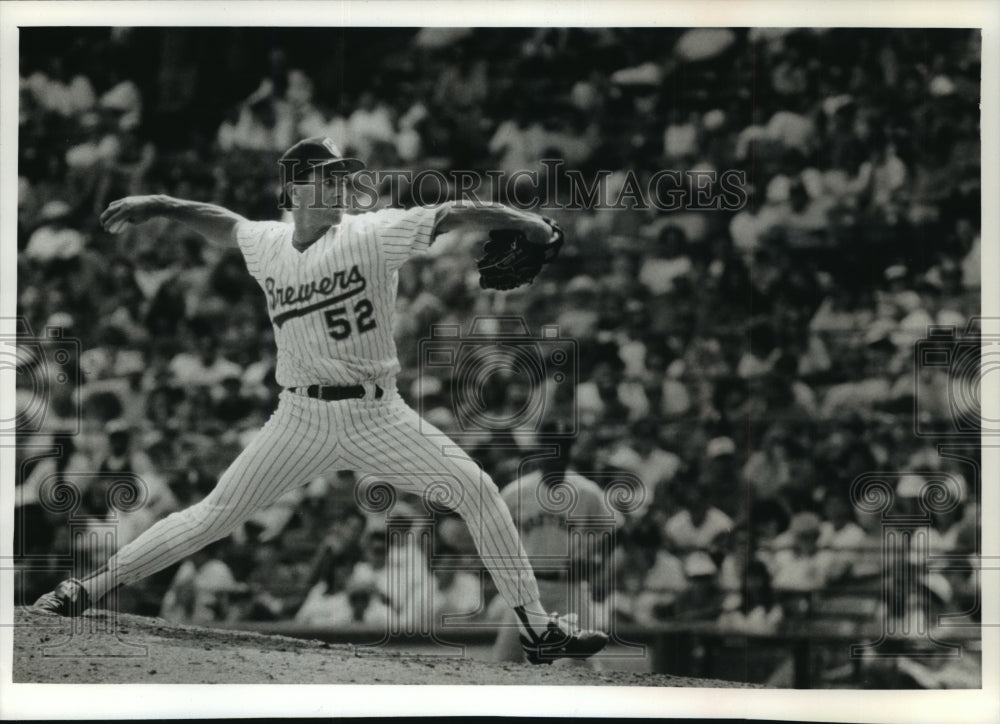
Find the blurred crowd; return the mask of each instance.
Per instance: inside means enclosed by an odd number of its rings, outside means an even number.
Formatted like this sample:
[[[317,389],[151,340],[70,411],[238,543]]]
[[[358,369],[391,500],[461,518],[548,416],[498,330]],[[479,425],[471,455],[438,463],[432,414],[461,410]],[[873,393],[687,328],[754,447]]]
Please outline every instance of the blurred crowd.
[[[275,37],[244,30],[98,29],[55,46],[34,29],[22,34],[18,177],[18,309],[39,343],[26,347],[19,401],[39,430],[19,440],[19,547],[26,557],[66,555],[72,520],[48,503],[54,472],[81,481],[76,516],[117,517],[117,545],[205,494],[277,403],[273,342],[262,299],[237,252],[220,252],[178,225],[155,221],[112,237],[96,221],[107,202],[126,194],[161,193],[218,203],[254,219],[278,218],[276,156],[300,137],[323,133],[376,169],[542,170],[540,159],[558,159],[588,177],[606,169],[613,199],[629,171],[646,180],[659,169],[743,172],[745,203],[733,210],[560,209],[570,201],[548,188],[534,191],[568,236],[563,255],[534,284],[499,297],[479,290],[472,258],[446,250],[415,259],[400,271],[397,335],[403,397],[444,431],[469,433],[468,406],[479,398],[506,424],[462,440],[500,486],[512,480],[542,416],[572,419],[578,430],[573,467],[602,485],[623,477],[638,482],[618,521],[610,590],[598,590],[609,618],[638,624],[697,619],[761,631],[780,631],[790,620],[856,612],[878,621],[878,607],[822,605],[824,592],[858,591],[867,603],[879,601],[882,513],[850,486],[863,473],[885,470],[892,513],[926,513],[930,551],[975,555],[978,448],[958,444],[948,458],[937,453],[934,438],[978,417],[974,367],[923,360],[914,355],[931,324],[954,328],[959,352],[980,303],[979,33],[965,30],[442,29],[368,31],[362,43],[343,32],[319,48],[317,31],[285,30]],[[345,471],[315,480],[260,514],[234,535],[120,595],[139,611],[187,621],[292,618],[323,625],[419,620],[429,603],[385,588],[386,570],[426,558],[418,524],[396,541],[383,520],[357,509],[354,473]],[[436,323],[462,324],[498,313],[523,317],[532,335],[553,322],[575,350],[577,375],[496,373],[475,390],[452,384],[455,371],[423,368],[419,343]],[[409,591],[435,590],[433,609],[491,616],[488,576],[427,570]],[[978,589],[968,572],[922,573],[921,584],[941,610],[973,611]],[[428,533],[437,549],[475,556],[461,525],[446,517]],[[125,512],[110,511],[109,484],[141,479],[142,499]],[[80,344],[69,363],[55,355],[49,327]],[[50,583],[38,574],[24,579],[26,599]],[[533,394],[546,399],[538,418],[522,413]],[[378,205],[414,202],[406,187]],[[926,492],[937,480],[943,493],[929,507]],[[49,404],[34,409],[41,384]]]

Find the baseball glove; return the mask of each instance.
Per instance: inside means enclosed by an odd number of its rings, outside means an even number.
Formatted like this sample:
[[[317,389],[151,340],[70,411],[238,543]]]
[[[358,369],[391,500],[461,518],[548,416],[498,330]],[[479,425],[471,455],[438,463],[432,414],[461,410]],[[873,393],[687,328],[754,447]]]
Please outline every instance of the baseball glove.
[[[489,239],[484,245],[484,254],[477,262],[477,267],[480,273],[480,286],[484,289],[510,290],[532,282],[544,265],[553,261],[558,254],[563,242],[563,233],[560,227],[549,219],[543,219],[549,224],[551,231],[549,241],[543,245],[529,241],[523,232],[515,229],[498,229],[489,231]]]

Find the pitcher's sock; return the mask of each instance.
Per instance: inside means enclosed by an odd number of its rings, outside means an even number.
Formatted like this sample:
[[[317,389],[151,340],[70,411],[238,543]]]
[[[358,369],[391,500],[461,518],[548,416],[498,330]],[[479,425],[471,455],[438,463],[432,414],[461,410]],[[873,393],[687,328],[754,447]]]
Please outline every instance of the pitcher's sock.
[[[514,608],[515,613],[522,633],[533,640],[539,636],[545,629],[551,617],[543,608],[539,600],[536,599],[522,606],[518,606]]]

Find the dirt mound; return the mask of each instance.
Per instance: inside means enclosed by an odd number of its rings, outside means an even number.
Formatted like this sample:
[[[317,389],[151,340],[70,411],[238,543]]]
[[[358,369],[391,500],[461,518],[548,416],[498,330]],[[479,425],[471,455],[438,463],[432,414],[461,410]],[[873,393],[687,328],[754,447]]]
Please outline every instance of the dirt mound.
[[[15,611],[13,679],[16,683],[171,683],[194,684],[225,683],[346,684],[448,684],[700,687],[744,687],[738,683],[643,673],[594,671],[586,668],[493,663],[451,656],[416,655],[272,635],[180,625],[151,618],[95,610],[78,619],[67,619],[18,607]]]

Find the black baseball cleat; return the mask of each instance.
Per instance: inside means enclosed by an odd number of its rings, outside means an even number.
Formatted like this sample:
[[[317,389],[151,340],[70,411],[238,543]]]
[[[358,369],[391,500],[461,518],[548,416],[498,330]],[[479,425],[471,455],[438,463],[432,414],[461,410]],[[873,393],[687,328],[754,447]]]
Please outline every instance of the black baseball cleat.
[[[45,594],[38,599],[32,607],[35,611],[51,613],[66,617],[73,617],[80,616],[89,606],[89,595],[78,579],[72,578],[63,581],[57,585],[53,591]]]
[[[521,634],[520,639],[522,648],[531,664],[552,664],[556,659],[569,658],[583,659],[591,656],[602,650],[608,642],[608,637],[604,632],[589,630],[582,630],[575,624],[575,614],[563,617],[553,614],[541,636],[528,629],[530,637]]]

